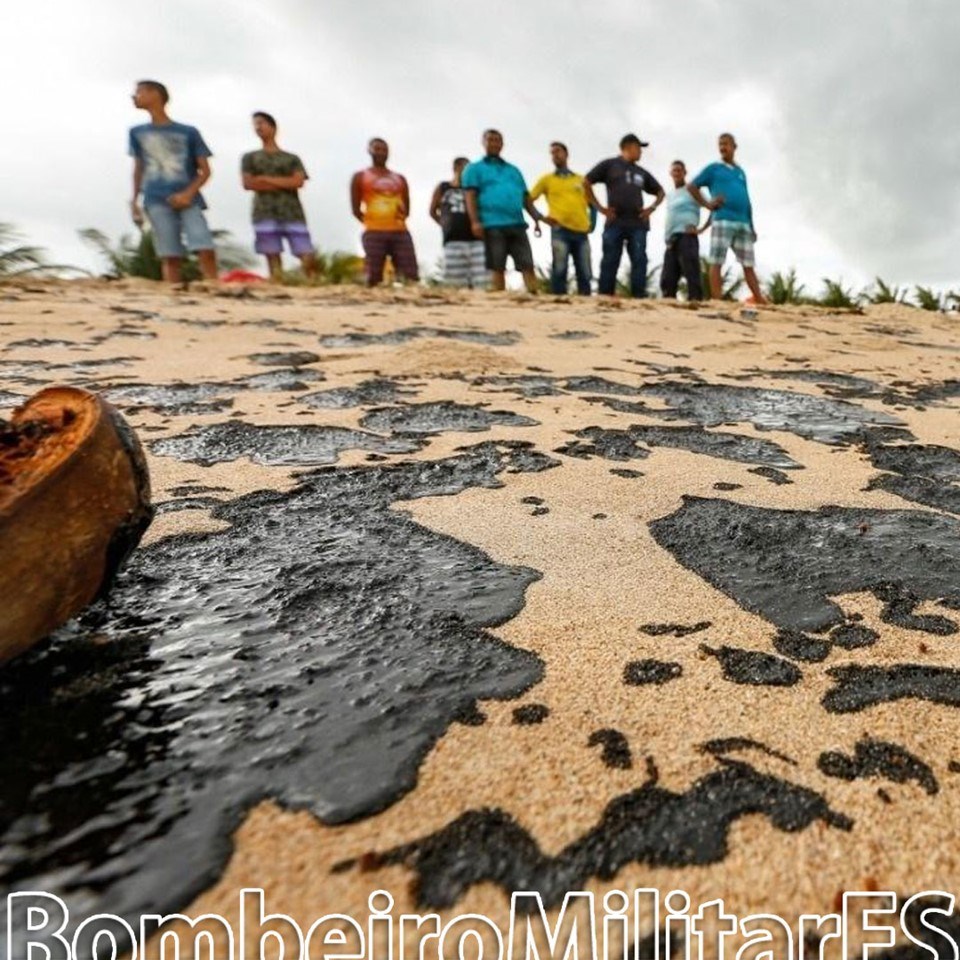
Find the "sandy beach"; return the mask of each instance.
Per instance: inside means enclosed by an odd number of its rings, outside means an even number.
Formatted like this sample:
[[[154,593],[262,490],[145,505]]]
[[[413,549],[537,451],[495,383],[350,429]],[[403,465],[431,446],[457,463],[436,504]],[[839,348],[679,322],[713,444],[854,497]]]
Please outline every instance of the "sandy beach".
[[[56,891],[78,912],[218,914],[237,924],[239,890],[263,887],[268,908],[304,924],[333,911],[365,920],[371,891],[389,890],[400,913],[481,914],[506,925],[511,890],[539,890],[555,916],[566,890],[684,889],[696,903],[721,898],[736,913],[829,913],[844,890],[957,890],[960,864],[950,841],[960,810],[958,619],[960,615],[960,468],[956,317],[898,306],[836,312],[814,307],[765,307],[754,320],[733,303],[700,305],[358,288],[195,288],[179,294],[147,282],[26,282],[0,287],[0,407],[8,409],[46,383],[75,383],[101,392],[123,412],[147,449],[157,515],[110,601],[2,670],[7,770],[24,754],[34,759],[0,793],[9,850],[5,888]]]

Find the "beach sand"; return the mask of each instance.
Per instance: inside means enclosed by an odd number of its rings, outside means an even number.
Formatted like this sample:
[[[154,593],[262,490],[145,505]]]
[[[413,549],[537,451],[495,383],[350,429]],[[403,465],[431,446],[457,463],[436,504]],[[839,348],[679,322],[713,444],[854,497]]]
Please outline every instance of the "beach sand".
[[[0,288],[0,397],[7,406],[48,382],[78,383],[108,392],[147,445],[155,502],[171,502],[146,534],[141,554],[183,535],[228,530],[231,520],[211,516],[211,505],[260,490],[292,492],[319,460],[267,463],[253,426],[340,427],[380,439],[358,449],[355,433],[335,458],[336,468],[388,471],[392,464],[441,461],[477,444],[499,444],[502,456],[538,452],[557,462],[547,469],[501,469],[494,484],[471,484],[453,495],[417,495],[388,507],[424,530],[483,552],[477,564],[533,570],[504,622],[483,626],[484,636],[530,656],[525,690],[478,700],[442,730],[373,808],[359,805],[343,823],[322,814],[302,782],[258,790],[215,828],[226,852],[186,886],[175,908],[184,914],[218,913],[237,925],[239,890],[263,887],[269,912],[289,914],[305,927],[326,912],[366,918],[371,891],[390,890],[396,913],[483,914],[506,927],[511,888],[687,891],[695,903],[721,898],[735,913],[829,913],[844,890],[957,890],[960,862],[951,842],[960,809],[956,612],[947,593],[960,574],[960,529],[955,516],[960,453],[952,460],[960,418],[954,389],[960,338],[956,318],[898,306],[839,312],[810,307],[776,307],[745,320],[736,304],[685,305],[405,290],[249,288],[170,293],[156,284],[127,282],[23,283]],[[245,455],[212,463],[189,462],[189,447],[157,443],[230,421],[253,425]],[[182,409],[121,387],[214,383]],[[303,402],[306,394],[352,388],[371,380],[391,382],[325,407]],[[403,408],[442,401],[460,406],[422,410],[441,432],[412,433]],[[249,377],[280,371],[288,377],[274,389],[253,389]],[[463,430],[480,408],[500,412],[484,431]],[[149,858],[136,874],[145,901],[152,896]],[[344,499],[339,521],[349,530],[350,501]],[[107,843],[84,856],[110,859]],[[304,763],[302,743],[289,756]]]

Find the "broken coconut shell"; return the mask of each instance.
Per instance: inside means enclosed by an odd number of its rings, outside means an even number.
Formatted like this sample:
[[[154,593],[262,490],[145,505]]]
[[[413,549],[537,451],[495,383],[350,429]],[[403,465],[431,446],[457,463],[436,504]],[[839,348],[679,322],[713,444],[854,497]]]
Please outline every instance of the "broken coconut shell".
[[[43,389],[14,410],[10,421],[0,420],[0,662],[9,659],[34,644],[107,592],[117,571],[139,541],[153,516],[147,467],[140,443],[120,413],[96,394],[80,388],[57,386]]]

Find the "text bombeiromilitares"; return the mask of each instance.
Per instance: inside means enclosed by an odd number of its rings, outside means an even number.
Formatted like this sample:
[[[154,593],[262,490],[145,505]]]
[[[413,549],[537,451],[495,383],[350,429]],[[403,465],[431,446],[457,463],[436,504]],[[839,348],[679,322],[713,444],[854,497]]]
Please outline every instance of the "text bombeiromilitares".
[[[676,889],[661,898],[658,890],[643,888],[628,892],[613,890],[601,896],[582,891],[569,892],[551,918],[538,892],[514,892],[506,924],[500,926],[484,915],[395,914],[392,894],[380,889],[368,896],[369,915],[361,922],[345,914],[325,914],[306,926],[283,914],[267,912],[263,889],[244,889],[240,894],[237,928],[220,915],[143,914],[136,927],[127,919],[104,913],[77,919],[59,897],[41,892],[18,892],[7,896],[6,945],[0,960],[147,960],[259,960],[264,957],[286,960],[646,960],[728,958],[732,960],[818,960],[832,940],[831,952],[847,958],[868,958],[898,943],[913,943],[923,955],[960,957],[960,919],[954,916],[955,897],[942,891],[927,891],[903,898],[892,892],[846,892],[839,913],[804,914],[791,923],[772,913],[740,916],[727,912],[722,898],[694,906],[688,893]]]

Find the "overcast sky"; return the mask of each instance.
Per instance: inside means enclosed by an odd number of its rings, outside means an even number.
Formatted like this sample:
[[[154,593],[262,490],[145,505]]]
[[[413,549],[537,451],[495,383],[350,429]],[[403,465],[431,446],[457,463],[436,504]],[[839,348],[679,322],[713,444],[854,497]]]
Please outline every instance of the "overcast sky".
[[[494,125],[506,135],[505,157],[518,164],[530,182],[549,168],[548,143],[557,138],[569,144],[571,168],[582,171],[616,151],[620,135],[633,130],[651,142],[641,162],[667,187],[669,162],[680,156],[693,171],[715,158],[716,133],[730,128],[741,143],[738,158],[748,173],[759,235],[758,266],[762,274],[795,266],[812,291],[826,274],[861,285],[878,273],[890,282],[960,287],[960,97],[956,95],[960,6],[957,0],[694,0],[487,0],[479,4],[424,0],[384,3],[371,0],[37,0],[6,20],[0,71],[6,134],[0,141],[0,220],[12,222],[59,260],[93,268],[97,261],[76,238],[76,229],[93,225],[114,236],[129,229],[130,161],[126,154],[126,128],[145,119],[129,102],[136,79],[159,78],[172,90],[171,117],[198,126],[213,151],[213,178],[206,190],[211,222],[250,244],[249,196],[239,188],[239,155],[256,146],[248,115],[260,108],[278,117],[280,145],[301,155],[312,178],[302,196],[318,247],[359,250],[359,225],[349,216],[348,178],[366,162],[365,144],[373,134],[390,141],[391,166],[409,178],[414,209],[410,224],[425,272],[440,255],[439,231],[426,214],[430,193],[456,154],[479,155],[481,129]],[[663,212],[659,212],[648,244],[652,264],[661,261]],[[534,246],[540,263],[549,259],[546,240]]]

